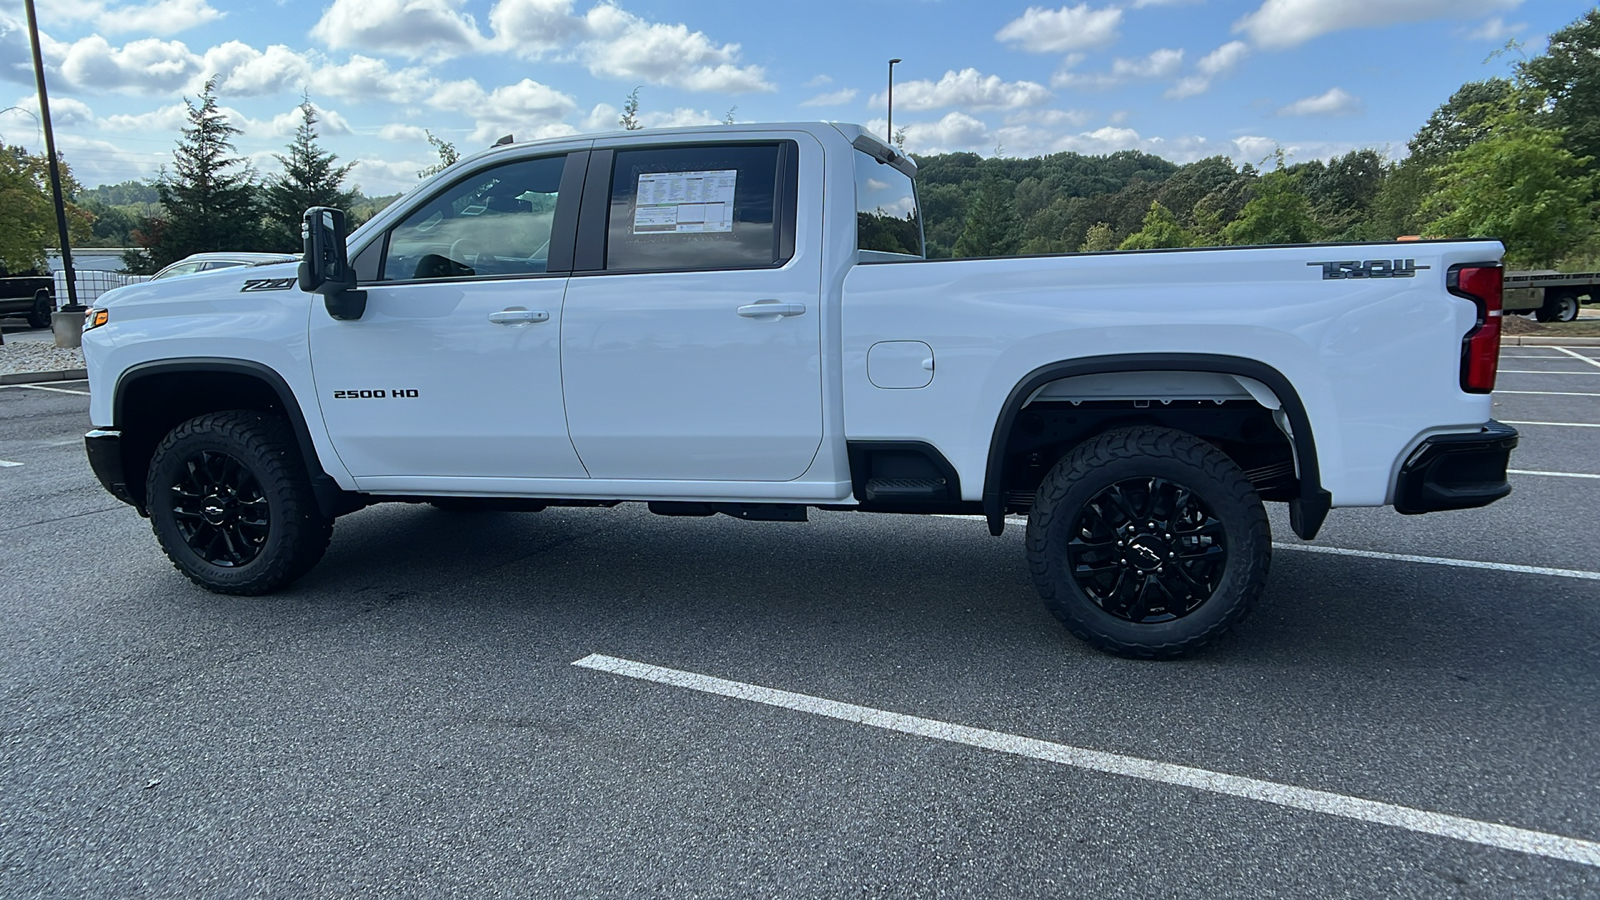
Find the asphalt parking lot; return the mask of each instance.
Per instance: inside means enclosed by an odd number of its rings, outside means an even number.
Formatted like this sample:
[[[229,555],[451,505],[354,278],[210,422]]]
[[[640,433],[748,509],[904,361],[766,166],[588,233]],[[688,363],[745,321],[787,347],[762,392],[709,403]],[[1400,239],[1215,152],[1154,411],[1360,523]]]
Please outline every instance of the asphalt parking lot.
[[[1483,510],[1404,518],[1387,510],[1337,510],[1309,551],[1274,510],[1278,551],[1267,596],[1253,617],[1202,657],[1173,663],[1137,663],[1101,655],[1069,636],[1043,609],[1023,568],[1020,526],[995,540],[977,520],[814,513],[809,524],[654,518],[640,507],[457,515],[419,506],[383,505],[341,519],[324,563],[284,594],[224,599],[193,588],[164,561],[145,521],[101,491],[82,458],[88,388],[76,381],[0,391],[0,896],[1044,896],[1586,897],[1600,895],[1600,537],[1600,348],[1507,347],[1495,414],[1522,430],[1512,497]]]

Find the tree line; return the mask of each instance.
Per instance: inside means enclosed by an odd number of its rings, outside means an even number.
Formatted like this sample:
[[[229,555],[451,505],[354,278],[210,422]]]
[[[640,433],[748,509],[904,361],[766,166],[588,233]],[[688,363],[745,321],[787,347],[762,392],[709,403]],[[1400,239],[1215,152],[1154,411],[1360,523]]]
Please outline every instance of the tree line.
[[[1252,164],[1217,156],[1182,165],[1132,150],[1100,157],[1065,153],[1030,159],[983,158],[969,152],[915,157],[929,255],[946,257],[1340,241],[1385,241],[1408,236],[1501,238],[1511,267],[1591,267],[1600,257],[1600,233],[1596,221],[1600,166],[1600,8],[1552,34],[1547,52],[1517,63],[1512,77],[1465,83],[1421,125],[1398,163],[1369,148],[1331,159],[1286,164],[1282,152]]]
[[[1511,77],[1465,83],[1418,128],[1399,163],[1370,148],[1329,159],[1287,163],[1282,152],[1254,162],[1215,156],[1182,165],[1137,150],[1094,156],[1066,152],[1033,158],[985,158],[973,153],[916,155],[921,216],[929,256],[950,257],[1393,239],[1408,236],[1501,238],[1512,267],[1589,267],[1600,259],[1597,194],[1600,189],[1600,9],[1594,9],[1551,36],[1546,53],[1517,62]],[[283,172],[263,177],[235,152],[232,140],[239,132],[216,107],[214,79],[192,103],[171,163],[156,179],[83,190],[62,160],[74,242],[136,247],[127,256],[129,271],[146,272],[205,249],[298,251],[301,214],[312,205],[343,207],[359,223],[394,197],[368,198],[344,184],[354,168],[320,145],[316,109],[305,96],[296,135],[277,158]],[[19,223],[0,240],[0,265],[16,270],[43,263],[44,249],[57,243],[42,155],[0,146],[0,220]],[[430,176],[460,157],[453,144],[426,133],[439,162],[417,173]],[[618,121],[624,128],[638,128],[637,88]]]

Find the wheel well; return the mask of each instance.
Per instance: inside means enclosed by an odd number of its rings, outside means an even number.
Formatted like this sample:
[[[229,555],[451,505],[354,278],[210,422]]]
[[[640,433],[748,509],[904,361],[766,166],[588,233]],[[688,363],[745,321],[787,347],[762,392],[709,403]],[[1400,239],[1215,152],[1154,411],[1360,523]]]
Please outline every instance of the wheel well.
[[[1005,512],[1025,510],[1048,469],[1073,447],[1113,428],[1141,425],[1174,428],[1207,440],[1229,455],[1251,479],[1265,500],[1288,500],[1295,532],[1308,539],[1315,534],[1331,505],[1331,497],[1322,489],[1311,426],[1303,404],[1286,376],[1262,362],[1245,358],[1188,354],[1143,354],[1066,360],[1037,368],[1013,388],[995,424],[982,500],[992,533],[1002,533]]]
[[[199,415],[225,410],[242,409],[269,412],[285,417],[302,441],[302,451],[305,455],[304,425],[296,411],[288,410],[278,391],[262,376],[245,372],[221,370],[183,369],[175,371],[157,371],[132,377],[119,386],[114,416],[122,435],[121,448],[128,489],[138,507],[143,510],[145,503],[145,476],[157,445],[176,426]],[[316,472],[317,467],[314,454],[308,456],[309,468]]]

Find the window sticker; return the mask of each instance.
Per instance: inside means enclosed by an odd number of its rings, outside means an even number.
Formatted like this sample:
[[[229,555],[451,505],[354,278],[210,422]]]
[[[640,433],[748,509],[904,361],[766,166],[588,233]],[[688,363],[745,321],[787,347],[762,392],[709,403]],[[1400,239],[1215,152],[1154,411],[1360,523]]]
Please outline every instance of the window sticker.
[[[731,232],[737,169],[709,171],[650,173],[640,174],[638,178],[633,229],[634,234]]]

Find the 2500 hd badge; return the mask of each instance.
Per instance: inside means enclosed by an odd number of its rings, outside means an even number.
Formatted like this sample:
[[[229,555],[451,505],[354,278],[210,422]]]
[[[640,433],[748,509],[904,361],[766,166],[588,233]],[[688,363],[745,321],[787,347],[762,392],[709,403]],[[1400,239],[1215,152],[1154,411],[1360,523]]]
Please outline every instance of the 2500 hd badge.
[[[390,390],[376,389],[374,390],[337,390],[333,392],[333,399],[378,399],[393,398],[400,399],[420,397],[419,389],[402,389]]]

